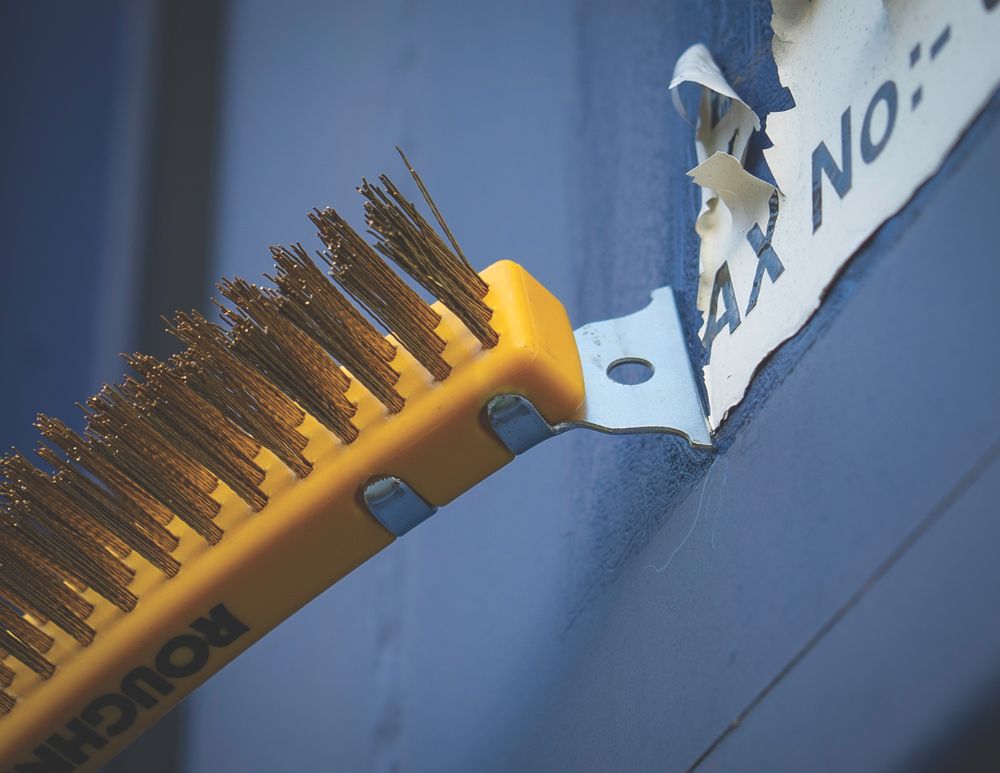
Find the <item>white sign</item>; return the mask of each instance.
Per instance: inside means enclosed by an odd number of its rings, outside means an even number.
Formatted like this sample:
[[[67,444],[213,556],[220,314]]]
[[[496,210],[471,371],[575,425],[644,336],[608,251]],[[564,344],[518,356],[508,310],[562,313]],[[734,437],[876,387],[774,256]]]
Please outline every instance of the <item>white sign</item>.
[[[738,99],[703,46],[694,46],[678,60],[671,88],[693,81],[703,89],[696,139],[700,163],[690,174],[703,190],[703,203],[696,227],[702,239],[698,305],[705,318],[700,335],[707,354],[705,373],[712,429],[719,427],[729,410],[741,400],[757,368],[772,350],[799,330],[812,315],[839,269],[878,226],[902,207],[920,185],[936,172],[946,155],[1000,84],[1000,0],[774,0],[774,54],[780,81],[790,92],[796,107],[767,117],[767,134],[774,146],[763,152],[778,188],[749,175],[741,166],[751,127],[759,128],[756,115]]]

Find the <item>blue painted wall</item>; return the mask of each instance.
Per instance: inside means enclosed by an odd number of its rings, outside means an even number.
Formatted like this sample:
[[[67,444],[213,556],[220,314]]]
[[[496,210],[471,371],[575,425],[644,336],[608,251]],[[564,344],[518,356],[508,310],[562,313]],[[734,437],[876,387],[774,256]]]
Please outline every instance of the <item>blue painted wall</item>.
[[[115,376],[97,368],[97,339],[102,333],[100,303],[115,304],[103,293],[109,267],[103,257],[110,246],[111,219],[107,208],[115,192],[119,97],[125,84],[123,34],[127,19],[119,2],[97,2],[88,7],[49,2],[21,3],[0,1],[0,94],[3,106],[0,135],[0,326],[4,340],[0,444],[31,452],[37,436],[31,426],[38,411],[72,417],[74,401],[96,389],[101,379]]]
[[[185,703],[187,770],[687,770],[868,770],[932,765],[950,757],[971,728],[992,726],[1000,677],[1000,625],[996,613],[1000,424],[992,289],[1000,278],[993,221],[1000,169],[1000,104],[994,99],[935,178],[861,250],[808,327],[770,361],[720,436],[717,454],[693,453],[671,438],[565,435],[531,451],[316,600]],[[694,164],[689,128],[673,113],[666,90],[675,58],[693,41],[707,42],[736,88],[760,114],[788,106],[770,58],[769,3],[527,2],[504,4],[388,0],[360,5],[256,0],[230,4],[227,30],[215,274],[255,276],[269,267],[266,244],[310,238],[305,211],[330,202],[360,222],[356,180],[385,171],[403,178],[391,146],[404,145],[475,263],[517,258],[565,300],[575,323],[627,313],[644,304],[650,288],[671,282],[684,297],[685,322],[695,350],[696,191],[684,174]],[[3,382],[3,443],[31,446],[28,424],[37,408],[71,416],[70,404],[115,371],[97,353],[128,334],[98,320],[110,305],[127,303],[127,284],[107,289],[129,262],[102,245],[128,244],[119,164],[135,128],[122,113],[128,17],[114,4],[48,15],[45,6],[2,2],[0,87],[10,110],[4,120],[0,329],[12,343]],[[45,123],[32,107],[41,98],[60,99],[72,121]],[[751,169],[761,168],[760,139],[751,151]],[[52,205],[62,212],[58,225],[41,215]]]

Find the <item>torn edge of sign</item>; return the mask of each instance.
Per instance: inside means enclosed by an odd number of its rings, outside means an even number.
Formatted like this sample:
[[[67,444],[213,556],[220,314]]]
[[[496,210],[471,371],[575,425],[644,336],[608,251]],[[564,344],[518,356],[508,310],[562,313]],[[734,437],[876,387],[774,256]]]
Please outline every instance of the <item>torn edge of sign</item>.
[[[695,135],[696,154],[699,164],[687,173],[701,189],[701,207],[695,227],[701,239],[699,282],[697,305],[704,319],[699,335],[710,356],[712,340],[724,329],[735,330],[740,324],[737,301],[732,295],[734,291],[729,258],[738,252],[752,248],[748,238],[760,222],[768,223],[770,210],[777,212],[777,198],[780,194],[774,186],[750,174],[743,167],[752,133],[761,129],[759,117],[737,94],[727,81],[707,48],[701,43],[689,47],[678,59],[670,85],[674,106],[683,118],[690,120],[681,98],[680,87],[684,84],[696,84],[701,90]],[[752,283],[752,297],[746,301],[751,309],[755,304],[762,276]],[[773,226],[767,233],[760,233],[758,251],[766,251]],[[709,396],[715,392],[710,381],[714,372],[707,366],[704,373]],[[724,417],[710,411],[709,420],[714,431]]]

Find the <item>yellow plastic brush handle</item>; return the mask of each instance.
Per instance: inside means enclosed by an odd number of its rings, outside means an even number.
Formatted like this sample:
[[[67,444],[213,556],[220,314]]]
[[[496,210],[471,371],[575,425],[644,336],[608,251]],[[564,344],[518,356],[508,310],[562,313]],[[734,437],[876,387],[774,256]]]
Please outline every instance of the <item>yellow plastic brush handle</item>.
[[[348,395],[360,406],[355,418],[361,436],[347,447],[308,417],[302,430],[310,439],[305,455],[315,463],[313,473],[299,481],[266,450],[258,461],[269,471],[263,486],[270,502],[256,515],[222,483],[214,495],[223,503],[217,522],[225,531],[224,540],[211,548],[177,519],[170,525],[182,539],[174,554],[183,564],[177,577],[167,580],[145,562],[129,560],[138,575],[130,587],[141,599],[135,610],[125,615],[89,590],[86,598],[97,606],[88,622],[98,631],[94,643],[83,649],[51,624],[45,628],[57,641],[48,656],[58,665],[55,677],[45,682],[15,662],[17,708],[0,722],[0,769],[51,771],[90,769],[105,763],[187,694],[299,608],[395,539],[365,508],[360,493],[364,483],[376,475],[395,475],[433,505],[444,505],[513,459],[482,417],[485,404],[502,392],[525,395],[551,424],[572,416],[584,399],[583,377],[572,329],[562,304],[515,262],[500,261],[481,273],[491,288],[485,302],[495,311],[491,324],[501,337],[497,347],[485,351],[446,308],[435,306],[444,318],[437,332],[449,343],[444,355],[454,369],[446,381],[432,384],[425,371],[402,348],[393,366],[402,373],[398,388],[407,404],[400,414],[387,415],[381,405],[356,384]]]

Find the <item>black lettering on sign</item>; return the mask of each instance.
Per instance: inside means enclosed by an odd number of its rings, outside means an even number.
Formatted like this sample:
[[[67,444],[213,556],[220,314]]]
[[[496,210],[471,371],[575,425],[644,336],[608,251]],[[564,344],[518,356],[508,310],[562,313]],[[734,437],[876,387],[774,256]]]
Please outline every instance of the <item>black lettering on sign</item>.
[[[175,685],[172,681],[192,676],[206,666],[213,648],[223,648],[230,645],[250,629],[230,613],[224,605],[218,604],[208,614],[193,621],[188,627],[195,633],[183,633],[168,640],[159,650],[154,659],[153,667],[142,665],[132,669],[121,679],[119,691],[100,695],[88,704],[79,715],[68,722],[63,732],[54,734],[41,746],[35,749],[33,759],[14,766],[15,773],[69,773],[87,762],[91,753],[104,748],[110,739],[125,733],[136,723],[141,709],[149,710],[156,706],[160,698],[174,691]]]
[[[841,164],[837,165],[825,143],[821,141],[812,154],[812,198],[813,232],[815,233],[822,224],[822,176],[824,172],[839,198],[843,199],[850,190],[852,185],[851,122],[851,111],[849,106],[841,116]]]
[[[716,336],[728,325],[730,335],[739,327],[741,320],[732,283],[728,262],[724,262],[716,272],[710,303],[709,313],[703,340],[703,345],[706,351],[706,364],[710,362],[713,342]],[[726,311],[718,317],[718,307],[720,296],[721,295]]]
[[[765,270],[772,283],[776,281],[784,271],[784,266],[772,247],[772,240],[779,209],[779,200],[777,191],[773,191],[769,200],[769,215],[765,234],[762,233],[758,224],[754,224],[745,237],[754,249],[758,260],[752,287],[745,314],[749,315],[756,305]]]
[[[951,25],[946,25],[931,45],[930,50],[930,58],[934,61],[950,40],[951,36]]]
[[[861,156],[866,164],[872,163],[881,153],[890,138],[894,128],[896,118],[898,97],[895,83],[891,79],[882,84],[871,99],[867,108],[862,127],[861,138]],[[876,108],[880,104],[885,104],[887,111],[887,118],[885,127],[880,138],[873,142],[871,135],[871,121]]]

